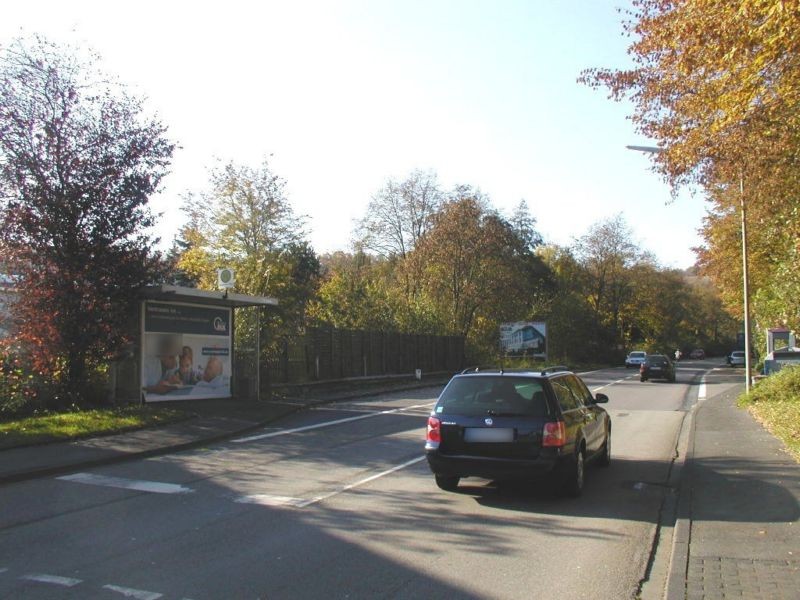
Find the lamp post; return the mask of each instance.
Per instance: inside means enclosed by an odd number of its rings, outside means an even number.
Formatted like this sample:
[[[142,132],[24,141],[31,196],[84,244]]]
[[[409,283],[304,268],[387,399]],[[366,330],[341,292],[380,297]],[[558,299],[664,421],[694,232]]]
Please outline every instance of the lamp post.
[[[746,392],[749,393],[751,389],[751,368],[750,345],[749,290],[748,262],[747,239],[746,208],[744,190],[744,183],[743,174],[740,170],[739,179],[741,225],[742,251],[743,275],[743,295],[744,329],[745,378]],[[654,154],[659,154],[664,152],[664,148],[649,146],[626,145],[627,149]]]

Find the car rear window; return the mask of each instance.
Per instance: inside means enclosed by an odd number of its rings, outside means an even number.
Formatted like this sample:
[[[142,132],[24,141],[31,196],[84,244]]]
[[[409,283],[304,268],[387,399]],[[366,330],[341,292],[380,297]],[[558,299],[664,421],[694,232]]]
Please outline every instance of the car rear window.
[[[435,408],[437,414],[447,415],[480,416],[484,415],[509,416],[546,416],[548,412],[545,394],[540,381],[534,378],[494,376],[467,376],[453,379],[443,392]]]
[[[646,353],[644,352],[631,352],[630,355],[631,358],[644,358],[646,355]]]
[[[667,358],[662,356],[649,356],[646,361],[648,365],[664,365],[668,363]]]

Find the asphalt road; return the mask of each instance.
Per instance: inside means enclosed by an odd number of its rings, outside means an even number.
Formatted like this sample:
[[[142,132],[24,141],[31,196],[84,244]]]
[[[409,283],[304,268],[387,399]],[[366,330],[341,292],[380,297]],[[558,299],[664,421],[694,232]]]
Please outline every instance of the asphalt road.
[[[508,489],[480,479],[465,479],[456,493],[441,492],[435,485],[422,454],[426,418],[439,390],[428,389],[348,402],[299,413],[266,430],[206,448],[62,476],[19,483],[0,488],[0,598],[192,598],[572,598],[615,599],[635,597],[647,569],[677,437],[686,410],[707,390],[700,377],[719,360],[681,362],[676,383],[638,382],[638,373],[622,368],[592,372],[583,377],[592,390],[607,393],[613,423],[611,468],[589,468],[583,497],[564,499],[542,485]]]

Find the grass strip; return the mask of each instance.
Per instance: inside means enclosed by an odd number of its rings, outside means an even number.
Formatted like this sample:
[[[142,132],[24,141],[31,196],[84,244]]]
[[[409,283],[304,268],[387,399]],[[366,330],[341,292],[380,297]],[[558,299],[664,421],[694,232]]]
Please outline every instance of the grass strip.
[[[42,444],[118,433],[158,425],[162,425],[183,420],[191,416],[191,413],[170,408],[143,406],[132,406],[106,409],[74,410],[58,413],[49,413],[0,422],[0,450],[16,447]]]
[[[749,395],[743,394],[739,399],[739,405],[747,407],[757,420],[763,424],[769,431],[783,442],[788,450],[799,463],[800,461],[800,367],[784,367],[781,371],[762,380],[754,387]]]

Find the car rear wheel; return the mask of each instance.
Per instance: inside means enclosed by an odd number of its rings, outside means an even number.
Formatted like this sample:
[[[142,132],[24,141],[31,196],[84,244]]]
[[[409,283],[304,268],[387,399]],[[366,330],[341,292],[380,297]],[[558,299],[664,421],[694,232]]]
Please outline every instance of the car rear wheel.
[[[564,491],[568,496],[577,497],[582,494],[584,483],[584,458],[583,451],[579,451],[569,468],[566,480],[564,484]]]
[[[438,487],[443,490],[448,491],[453,491],[457,489],[461,477],[455,476],[451,476],[435,475],[435,480]]]

